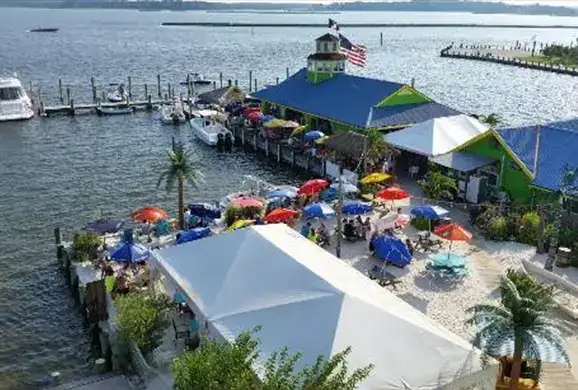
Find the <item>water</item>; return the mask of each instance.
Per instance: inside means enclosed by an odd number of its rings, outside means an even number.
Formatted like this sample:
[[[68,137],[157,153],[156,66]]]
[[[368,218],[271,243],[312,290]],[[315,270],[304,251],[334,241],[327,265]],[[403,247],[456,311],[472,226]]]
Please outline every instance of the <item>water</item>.
[[[87,116],[41,119],[20,123],[0,124],[0,235],[3,239],[0,264],[0,389],[4,372],[17,373],[33,388],[53,370],[60,370],[67,379],[88,373],[90,348],[86,327],[55,262],[52,229],[59,224],[68,234],[103,211],[112,211],[119,217],[127,217],[131,209],[144,204],[157,204],[174,211],[177,196],[156,189],[157,167],[173,136],[191,146],[196,152],[207,180],[200,190],[187,190],[188,200],[213,200],[237,189],[246,172],[274,182],[292,182],[295,178],[284,169],[275,168],[241,152],[221,155],[193,140],[189,128],[174,129],[152,121],[149,114],[142,113],[129,117],[103,117]],[[164,83],[182,81],[186,72],[198,71],[215,80],[222,71],[226,79],[238,79],[241,85],[247,84],[250,69],[262,85],[284,77],[286,66],[293,72],[303,66],[316,38],[326,29],[261,29],[159,28],[161,21],[195,20],[278,21],[324,22],[328,15],[263,15],[89,10],[32,10],[0,8],[0,72],[17,71],[22,79],[40,88],[45,102],[54,102],[58,77],[63,79],[76,101],[88,100],[90,75],[100,84],[125,81],[130,74],[137,94],[142,94],[142,84],[156,85],[156,74],[162,74]],[[490,64],[438,58],[438,50],[451,42],[507,44],[536,36],[539,41],[569,41],[575,39],[575,31],[539,29],[517,30],[450,28],[390,29],[384,29],[384,47],[379,47],[379,29],[348,29],[342,33],[369,46],[368,67],[349,72],[404,82],[414,77],[418,88],[439,101],[471,113],[499,113],[510,125],[572,117],[578,110],[577,92],[578,78]],[[384,13],[351,13],[336,14],[337,21],[445,22],[539,23],[543,24],[576,23],[576,19],[526,16]],[[28,34],[25,30],[40,26],[62,28],[58,34]]]

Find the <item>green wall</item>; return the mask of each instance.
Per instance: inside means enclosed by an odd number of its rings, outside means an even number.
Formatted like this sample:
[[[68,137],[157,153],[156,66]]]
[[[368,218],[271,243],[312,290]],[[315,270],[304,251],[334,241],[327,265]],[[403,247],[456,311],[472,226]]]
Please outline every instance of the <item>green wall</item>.
[[[308,81],[315,84],[320,83],[326,80],[330,79],[334,77],[334,73],[330,72],[312,71],[307,71],[307,77],[306,75],[307,81]]]
[[[493,158],[499,161],[499,165],[503,160],[504,166],[501,170],[502,174],[501,181],[501,186],[503,190],[507,192],[511,199],[518,204],[528,204],[532,202],[533,198],[533,192],[530,186],[531,180],[527,175],[508,154],[493,136],[488,136],[478,141],[471,145],[465,147],[462,151],[470,152],[475,154]]]

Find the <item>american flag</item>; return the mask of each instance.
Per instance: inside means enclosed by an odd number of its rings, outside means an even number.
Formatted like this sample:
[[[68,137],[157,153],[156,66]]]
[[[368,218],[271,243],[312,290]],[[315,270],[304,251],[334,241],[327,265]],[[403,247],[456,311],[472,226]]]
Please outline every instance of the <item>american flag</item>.
[[[340,50],[346,57],[349,62],[356,66],[363,67],[366,65],[366,54],[367,50],[365,46],[360,44],[354,44],[345,37],[339,33],[340,45]]]

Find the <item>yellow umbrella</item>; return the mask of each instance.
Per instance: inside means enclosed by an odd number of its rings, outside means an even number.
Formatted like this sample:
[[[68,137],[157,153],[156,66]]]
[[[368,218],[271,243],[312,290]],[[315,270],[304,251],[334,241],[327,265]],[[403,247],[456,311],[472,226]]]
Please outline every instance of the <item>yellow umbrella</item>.
[[[246,227],[247,226],[252,225],[254,222],[254,220],[237,220],[239,221],[235,221],[227,230],[227,231],[231,231]]]
[[[285,123],[285,121],[281,119],[276,119],[278,118],[274,119],[273,119],[263,124],[264,127],[269,128],[279,128],[284,127]]]
[[[301,133],[307,129],[309,127],[305,125],[297,127],[292,133],[291,136],[295,136]]]
[[[324,136],[320,138],[319,138],[316,140],[315,141],[316,144],[323,144],[325,141],[326,140],[330,138],[329,136]]]
[[[382,182],[392,177],[391,175],[386,173],[381,172],[377,172],[369,175],[359,181],[363,184],[372,184]]]
[[[283,127],[288,129],[291,128],[298,128],[300,127],[299,123],[292,121],[285,121]]]

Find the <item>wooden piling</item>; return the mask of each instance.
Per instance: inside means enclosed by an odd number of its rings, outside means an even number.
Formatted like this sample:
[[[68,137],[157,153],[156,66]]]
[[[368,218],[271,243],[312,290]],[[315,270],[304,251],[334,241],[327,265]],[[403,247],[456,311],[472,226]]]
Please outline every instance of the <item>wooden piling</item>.
[[[162,97],[161,84],[161,77],[159,73],[157,76],[157,84],[158,98],[160,99]]]
[[[239,80],[235,79],[235,86],[238,86],[238,81]]]
[[[249,72],[249,92],[253,91],[252,90],[252,86],[253,80],[252,82],[253,76],[253,72],[251,69]]]
[[[221,89],[223,86],[223,74],[221,71],[219,74],[220,86]]]
[[[215,90],[216,89],[216,85],[217,85],[216,81],[213,81],[213,89]]]
[[[230,79],[228,79],[228,87],[231,87],[232,85],[232,80]]]
[[[57,246],[62,244],[62,233],[60,227],[55,227],[54,230],[55,245],[57,245]]]
[[[255,77],[254,82],[254,92],[258,91],[257,90],[257,80]]]
[[[152,104],[152,95],[149,94],[147,98],[148,99],[147,104],[147,108],[148,110],[152,110],[153,105]]]
[[[168,97],[169,99],[173,98],[171,96],[171,84],[169,83],[167,83],[168,93]]]
[[[148,91],[148,86],[145,82],[144,87],[144,94],[146,100],[149,96]]]
[[[380,46],[383,46],[383,32],[380,32]]]
[[[276,77],[276,85],[280,84],[279,83],[279,77]]]
[[[90,79],[91,85],[92,97],[93,103],[96,102],[97,96],[97,91],[95,83],[95,81],[94,77],[91,77]]]
[[[70,105],[71,97],[70,88],[68,87],[66,88],[67,104]]]
[[[288,80],[289,76],[289,69],[290,68],[286,67],[286,77]]]
[[[73,116],[75,115],[74,103],[74,99],[70,99],[70,115]]]
[[[282,153],[281,144],[279,143],[277,143],[277,162],[280,163],[282,162]]]
[[[63,97],[63,92],[62,81],[59,77],[58,81],[59,97],[61,103],[63,103],[64,102]]]
[[[130,100],[132,100],[132,80],[131,76],[128,76],[128,95]]]
[[[101,94],[101,101],[106,101],[106,95],[104,91],[102,91]]]

